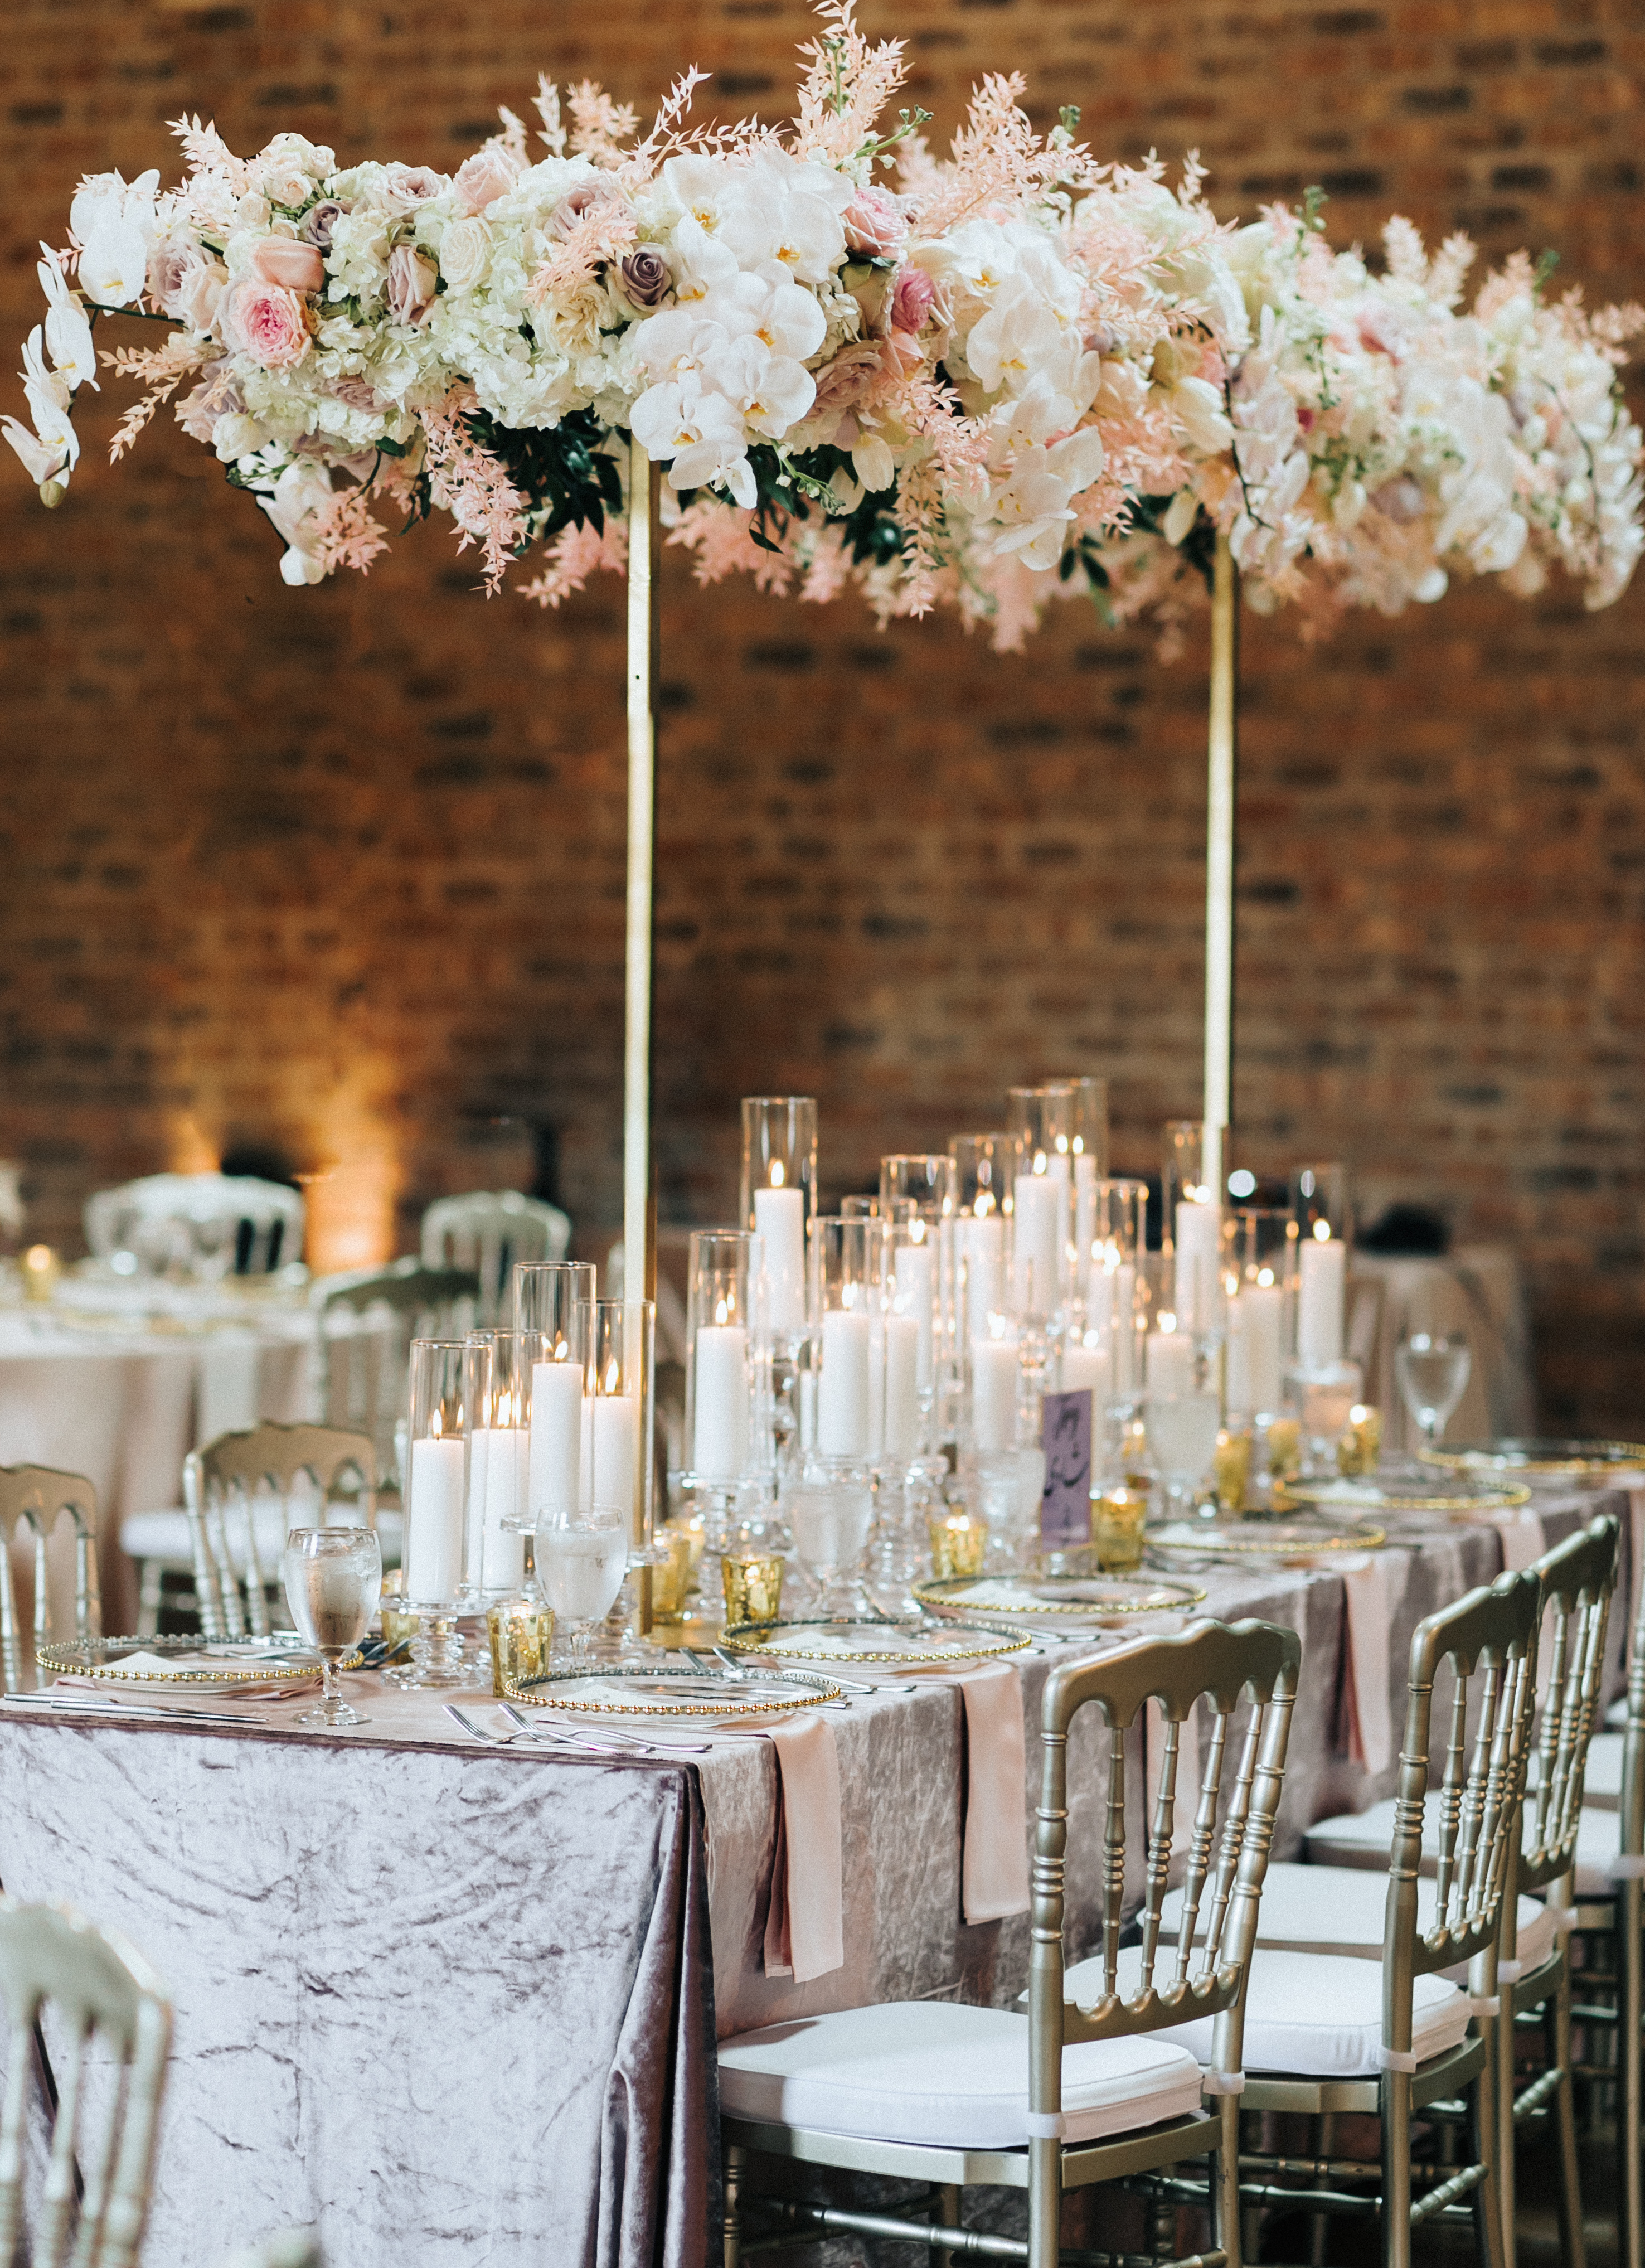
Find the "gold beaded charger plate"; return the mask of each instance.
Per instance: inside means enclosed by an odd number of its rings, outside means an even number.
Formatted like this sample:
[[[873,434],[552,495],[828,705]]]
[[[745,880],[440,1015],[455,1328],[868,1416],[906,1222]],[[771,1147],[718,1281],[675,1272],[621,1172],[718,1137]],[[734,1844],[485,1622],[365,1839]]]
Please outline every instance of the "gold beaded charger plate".
[[[62,1679],[151,1692],[169,1690],[198,1693],[268,1695],[291,1690],[319,1679],[321,1664],[312,1647],[258,1639],[202,1642],[198,1637],[146,1637],[127,1636],[42,1643],[36,1651],[39,1668]],[[353,1667],[357,1655],[341,1666]]]
[[[982,1629],[955,1622],[936,1629],[913,1619],[883,1620],[815,1619],[738,1625],[726,1630],[722,1641],[727,1651],[738,1654],[760,1654],[783,1660],[878,1666],[892,1668],[941,1668],[990,1657],[1010,1655],[1025,1650],[1032,1641],[1025,1633]]]
[[[1147,1532],[1149,1550],[1227,1560],[1233,1564],[1271,1559],[1291,1566],[1329,1563],[1346,1555],[1376,1550],[1385,1543],[1385,1530],[1366,1522],[1348,1522],[1334,1526],[1311,1520],[1246,1519],[1230,1521],[1176,1521]]]
[[[580,1715],[731,1720],[782,1715],[842,1698],[841,1689],[824,1675],[801,1670],[752,1670],[733,1675],[598,1666],[588,1669],[555,1672],[510,1684],[509,1697],[528,1705]]]
[[[1531,1491],[1521,1484],[1465,1474],[1450,1475],[1434,1469],[1416,1468],[1403,1471],[1380,1472],[1362,1476],[1276,1484],[1273,1492],[1275,1507],[1311,1511],[1317,1517],[1356,1519],[1370,1513],[1399,1518],[1430,1513],[1463,1520],[1519,1507],[1530,1500]]]
[[[1421,1447],[1418,1453],[1421,1463],[1443,1470],[1477,1475],[1507,1475],[1542,1480],[1606,1481],[1645,1474],[1645,1444],[1551,1437],[1505,1437],[1493,1440]]]
[[[1075,1618],[1091,1625],[1142,1615],[1184,1614],[1206,1598],[1203,1587],[1172,1579],[1124,1576],[1027,1576],[933,1579],[914,1584],[912,1591],[923,1608],[942,1616],[1021,1618],[1024,1623],[1052,1620],[1061,1628]]]

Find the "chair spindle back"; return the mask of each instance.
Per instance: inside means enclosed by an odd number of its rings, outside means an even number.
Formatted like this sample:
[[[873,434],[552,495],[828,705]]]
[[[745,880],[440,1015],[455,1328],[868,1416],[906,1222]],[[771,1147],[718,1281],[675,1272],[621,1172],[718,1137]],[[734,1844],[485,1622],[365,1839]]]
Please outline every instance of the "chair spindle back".
[[[255,1517],[261,1484],[283,1502],[298,1474],[307,1475],[325,1498],[345,1476],[357,1481],[358,1524],[375,1528],[377,1461],[374,1443],[365,1434],[312,1425],[268,1423],[224,1435],[186,1459],[183,1491],[193,1544],[196,1594],[203,1634],[212,1639],[269,1634],[265,1585],[280,1572],[278,1563],[265,1574],[258,1545]],[[243,1513],[246,1560],[244,1609],[228,1523],[231,1506]]]
[[[66,1514],[73,1524],[75,1537],[75,1638],[100,1636],[100,1598],[97,1558],[98,1508],[95,1488],[84,1476],[38,1466],[0,1467],[0,1690],[17,1690],[25,1672],[24,1653],[18,1622],[11,1553],[18,1526],[26,1526],[33,1535],[34,1556],[33,1630],[36,1647],[51,1637],[48,1581],[49,1538],[59,1519]]]
[[[1597,1721],[1610,1612],[1617,1572],[1620,1528],[1613,1517],[1603,1514],[1539,1559],[1531,1570],[1541,1584],[1541,1645],[1549,1648],[1546,1677],[1539,1661],[1538,1683],[1544,1696],[1537,1742],[1537,1786],[1525,1799],[1518,1871],[1519,1889],[1532,1890],[1561,1879],[1574,1868],[1590,1742]]]

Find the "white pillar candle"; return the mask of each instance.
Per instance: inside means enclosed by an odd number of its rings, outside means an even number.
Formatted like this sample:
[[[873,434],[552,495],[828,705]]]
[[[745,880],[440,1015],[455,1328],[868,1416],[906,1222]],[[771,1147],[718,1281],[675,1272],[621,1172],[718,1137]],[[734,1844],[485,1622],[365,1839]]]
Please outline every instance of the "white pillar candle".
[[[973,1389],[973,1430],[976,1449],[983,1453],[1013,1447],[1016,1440],[1018,1388],[1018,1358],[1016,1342],[988,1336],[973,1338],[972,1349]]]
[[[1282,1333],[1283,1295],[1280,1286],[1254,1284],[1244,1287],[1236,1304],[1242,1312],[1242,1331],[1245,1347],[1245,1380],[1250,1399],[1242,1406],[1254,1411],[1274,1412],[1280,1409],[1282,1395],[1283,1337]]]
[[[584,1381],[581,1364],[568,1362],[540,1361],[532,1365],[526,1503],[522,1508],[526,1523],[533,1528],[544,1508],[575,1506],[581,1501]]]
[[[1147,1337],[1145,1358],[1146,1390],[1149,1395],[1186,1395],[1193,1391],[1194,1351],[1192,1340],[1181,1332],[1155,1332]]]
[[[1097,1346],[1111,1351],[1113,1344],[1115,1272],[1099,1265],[1093,1267],[1088,1278],[1084,1300],[1086,1333]]]
[[[747,1331],[739,1324],[700,1325],[695,1338],[693,1460],[695,1476],[709,1482],[724,1482],[740,1478],[747,1461],[750,1424]]]
[[[773,1331],[793,1334],[804,1329],[805,1297],[804,1201],[801,1189],[775,1187],[757,1189],[754,1194],[755,1227],[764,1241],[765,1267],[767,1286],[767,1320]]]
[[[1113,1325],[1113,1390],[1117,1397],[1130,1395],[1135,1387],[1135,1270],[1132,1264],[1123,1264],[1112,1272],[1113,1283],[1112,1307]]]
[[[870,1314],[870,1378],[869,1454],[871,1460],[878,1460],[885,1451],[887,1364],[885,1317],[881,1311]]]
[[[580,1439],[580,1468],[578,1503],[584,1507],[594,1502],[592,1397],[584,1395],[582,1408]]]
[[[1058,1255],[1061,1192],[1049,1176],[1022,1174],[1015,1178],[1011,1270],[1011,1303],[1014,1312],[1050,1315],[1058,1305],[1059,1280]]]
[[[1088,1297],[1088,1288],[1094,1275],[1099,1271],[1092,1256],[1096,1219],[1096,1159],[1082,1152],[1075,1160],[1074,1211],[1075,1280],[1082,1297]]]
[[[629,1541],[637,1547],[641,1542],[635,1483],[639,1451],[637,1400],[629,1394],[597,1395],[589,1405],[591,1417],[591,1503],[619,1507],[629,1521]]]
[[[863,1459],[869,1454],[870,1424],[870,1326],[868,1314],[836,1309],[823,1315],[818,1399],[818,1448],[822,1456]]]
[[[518,1530],[506,1530],[501,1523],[518,1515],[518,1467],[520,1434],[512,1427],[493,1429],[488,1433],[481,1524],[481,1584],[487,1591],[518,1587],[524,1579],[524,1535]]]
[[[464,1447],[460,1439],[424,1438],[411,1443],[405,1557],[407,1597],[414,1603],[433,1606],[454,1602],[462,1573],[465,1471]]]
[[[1298,1359],[1306,1365],[1326,1365],[1342,1359],[1348,1247],[1341,1240],[1321,1241],[1310,1238],[1301,1245],[1297,1343]]]
[[[965,1310],[961,1319],[966,1342],[985,1335],[988,1313],[1002,1311],[1004,1301],[1004,1220],[998,1213],[964,1217],[959,1221],[959,1255],[966,1271]]]
[[[917,1320],[912,1315],[891,1314],[885,1318],[885,1390],[884,1450],[888,1462],[905,1462],[918,1453],[920,1428],[920,1332]]]
[[[1076,1344],[1063,1347],[1061,1367],[1061,1391],[1090,1391],[1093,1396],[1094,1412],[1102,1413],[1111,1397],[1112,1362],[1108,1351],[1098,1347]]]
[[[899,1247],[895,1262],[898,1311],[914,1320],[918,1330],[918,1382],[921,1392],[929,1391],[934,1383],[934,1342],[936,1283],[935,1254],[929,1242]]]
[[[1175,1209],[1175,1309],[1179,1330],[1193,1333],[1208,1330],[1215,1322],[1216,1274],[1220,1252],[1220,1216],[1213,1205],[1179,1201]]]
[[[484,1525],[490,1436],[488,1428],[476,1427],[469,1433],[466,1474],[466,1509],[465,1525],[464,1579],[466,1584],[478,1586],[483,1581]]]

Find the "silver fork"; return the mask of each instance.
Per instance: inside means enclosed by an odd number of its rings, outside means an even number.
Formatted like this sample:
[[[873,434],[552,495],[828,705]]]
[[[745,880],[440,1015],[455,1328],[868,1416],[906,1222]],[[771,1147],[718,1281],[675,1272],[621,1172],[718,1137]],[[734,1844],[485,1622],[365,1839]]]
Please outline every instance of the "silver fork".
[[[602,1725],[599,1730],[610,1740],[644,1754],[661,1753],[709,1754],[709,1744],[668,1740],[645,1740],[621,1728]],[[596,1744],[585,1735],[562,1726],[545,1723],[540,1726],[525,1718],[518,1709],[507,1703],[500,1703],[501,1712],[524,1733],[537,1738],[556,1739],[592,1749]],[[616,1753],[621,1750],[602,1749],[601,1753]]]

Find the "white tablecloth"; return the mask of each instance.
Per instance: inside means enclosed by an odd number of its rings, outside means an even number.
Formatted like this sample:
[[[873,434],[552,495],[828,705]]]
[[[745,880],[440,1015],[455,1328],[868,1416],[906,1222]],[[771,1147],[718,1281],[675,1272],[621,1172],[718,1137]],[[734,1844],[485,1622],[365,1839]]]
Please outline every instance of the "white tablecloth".
[[[211,1320],[203,1314],[121,1314],[111,1303],[84,1314],[62,1300],[49,1308],[0,1311],[0,1464],[40,1463],[84,1476],[96,1486],[99,1515],[99,1564],[106,1631],[130,1631],[136,1613],[135,1572],[119,1549],[119,1523],[129,1514],[180,1505],[182,1462],[189,1449],[221,1432],[268,1418],[293,1421],[307,1415],[312,1329],[306,1307],[273,1308],[249,1321]],[[53,1628],[72,1630],[72,1550],[66,1522],[54,1538],[49,1581]],[[26,1629],[33,1613],[33,1547],[24,1535],[12,1553],[20,1616]],[[83,1292],[77,1284],[64,1288],[69,1300]],[[218,1294],[219,1316],[234,1312]]]

